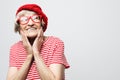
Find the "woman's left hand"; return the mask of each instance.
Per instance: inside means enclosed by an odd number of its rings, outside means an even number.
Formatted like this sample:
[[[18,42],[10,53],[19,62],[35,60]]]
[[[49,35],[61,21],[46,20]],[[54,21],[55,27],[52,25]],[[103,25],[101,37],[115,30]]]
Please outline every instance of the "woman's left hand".
[[[38,34],[34,42],[32,48],[33,46],[33,54],[37,52],[38,54],[39,52],[39,51],[41,47],[41,46],[43,43],[44,38],[43,33],[42,27],[38,32]]]

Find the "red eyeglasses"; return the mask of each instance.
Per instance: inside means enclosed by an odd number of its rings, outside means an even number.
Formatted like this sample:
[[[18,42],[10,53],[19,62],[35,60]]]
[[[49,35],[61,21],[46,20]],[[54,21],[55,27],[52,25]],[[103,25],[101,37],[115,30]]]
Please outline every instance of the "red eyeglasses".
[[[22,16],[17,20],[20,24],[24,25],[28,23],[30,19],[34,22],[36,23],[40,23],[40,17],[42,16],[38,15],[34,14],[36,15],[28,16]]]

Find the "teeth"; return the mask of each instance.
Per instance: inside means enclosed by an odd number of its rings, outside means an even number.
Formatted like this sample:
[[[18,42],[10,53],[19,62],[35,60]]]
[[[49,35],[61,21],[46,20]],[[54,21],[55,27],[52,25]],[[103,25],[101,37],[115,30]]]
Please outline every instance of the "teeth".
[[[28,31],[35,30],[37,29],[34,28],[29,28]]]

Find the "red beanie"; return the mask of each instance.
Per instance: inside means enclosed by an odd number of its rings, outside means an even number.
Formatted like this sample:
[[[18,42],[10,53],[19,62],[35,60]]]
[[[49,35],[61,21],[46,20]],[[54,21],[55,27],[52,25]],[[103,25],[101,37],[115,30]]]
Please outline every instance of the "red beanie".
[[[41,15],[42,20],[46,23],[42,26],[44,27],[43,31],[45,32],[46,28],[47,30],[48,18],[47,17],[43,12],[41,8],[41,7],[36,4],[24,4],[26,5],[21,5],[23,6],[19,7],[16,13],[16,16],[20,11],[25,10],[27,10],[32,11],[38,14],[39,15]]]

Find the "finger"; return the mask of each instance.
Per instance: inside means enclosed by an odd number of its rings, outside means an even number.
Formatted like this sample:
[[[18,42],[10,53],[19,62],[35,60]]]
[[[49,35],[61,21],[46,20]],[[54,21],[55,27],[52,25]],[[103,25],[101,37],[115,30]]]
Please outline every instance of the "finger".
[[[20,31],[21,35],[23,40],[26,40],[26,36],[24,31]]]
[[[23,31],[21,29],[20,32],[23,42],[25,37],[25,36]]]
[[[44,38],[42,27],[41,30],[40,37],[43,42],[43,36]]]
[[[39,29],[38,33],[38,37],[39,37],[43,36],[43,32],[42,28],[40,29]]]
[[[22,37],[22,42],[23,40],[24,45],[28,45],[29,43],[28,39],[24,31],[21,30],[20,32]]]

